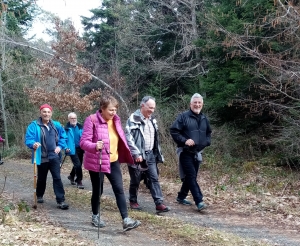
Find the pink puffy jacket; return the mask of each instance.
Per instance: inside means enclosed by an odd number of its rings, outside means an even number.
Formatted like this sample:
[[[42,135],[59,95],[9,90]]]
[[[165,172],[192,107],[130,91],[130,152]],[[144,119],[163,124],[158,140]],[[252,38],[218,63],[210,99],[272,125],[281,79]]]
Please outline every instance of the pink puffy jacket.
[[[100,151],[96,151],[96,142],[101,139],[104,142],[105,148],[102,149],[102,161],[101,172],[106,173],[110,173],[110,158],[109,154],[110,150],[109,136],[108,127],[106,121],[102,117],[99,111],[95,112],[97,113],[87,117],[84,123],[82,136],[80,140],[80,147],[85,151],[83,163],[84,163],[84,168],[91,171],[98,172],[100,171]],[[118,149],[119,161],[121,163],[126,163],[133,164],[134,162],[129,149],[125,136],[124,132],[121,125],[120,117],[116,114],[113,119],[116,129],[119,135]]]

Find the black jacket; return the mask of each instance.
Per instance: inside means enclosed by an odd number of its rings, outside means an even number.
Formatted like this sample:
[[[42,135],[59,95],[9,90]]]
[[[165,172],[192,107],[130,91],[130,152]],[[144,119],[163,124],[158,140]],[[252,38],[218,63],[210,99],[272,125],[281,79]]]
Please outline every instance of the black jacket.
[[[174,122],[170,128],[170,132],[173,139],[176,143],[178,147],[182,147],[186,150],[193,152],[198,152],[202,150],[207,146],[210,146],[211,142],[211,128],[208,120],[204,114],[200,113],[199,115],[195,114],[190,110],[189,110],[180,114]],[[189,139],[193,139],[195,146],[188,146],[184,143]]]

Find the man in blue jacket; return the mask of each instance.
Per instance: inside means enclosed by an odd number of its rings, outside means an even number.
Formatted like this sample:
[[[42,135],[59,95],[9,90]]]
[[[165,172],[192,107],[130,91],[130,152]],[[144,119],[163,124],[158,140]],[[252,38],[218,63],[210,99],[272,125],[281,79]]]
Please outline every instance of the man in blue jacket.
[[[65,127],[65,128],[67,135],[67,147],[66,151],[65,151],[67,155],[70,155],[73,165],[72,171],[68,177],[72,185],[76,185],[77,184],[78,189],[84,189],[82,182],[83,177],[82,168],[83,156],[84,152],[80,147],[80,139],[82,135],[82,125],[77,122],[77,115],[73,112],[71,112],[68,116],[69,121]],[[75,178],[76,175],[76,180]]]
[[[59,122],[51,120],[52,114],[52,107],[47,104],[43,104],[40,108],[40,117],[30,123],[27,129],[25,137],[25,143],[32,151],[32,163],[34,163],[34,149],[36,152],[36,161],[38,173],[36,192],[37,200],[38,204],[44,202],[43,196],[45,192],[48,171],[50,170],[53,180],[53,187],[56,198],[57,207],[61,209],[68,209],[69,205],[65,203],[65,193],[60,174],[60,161],[59,154],[62,149],[66,149],[66,141],[67,137],[64,129]]]
[[[197,182],[197,177],[200,164],[202,160],[201,151],[207,146],[211,145],[211,128],[208,120],[205,115],[201,112],[203,105],[203,98],[200,94],[196,93],[192,96],[190,103],[190,110],[184,112],[180,114],[170,128],[170,132],[173,139],[176,143],[178,148],[176,153],[179,154],[179,162],[184,176],[182,180],[183,181],[181,189],[178,193],[177,202],[186,205],[191,205],[190,201],[186,200],[189,191],[191,191],[196,207],[197,205],[198,212],[208,207],[203,201],[203,195],[199,185]]]

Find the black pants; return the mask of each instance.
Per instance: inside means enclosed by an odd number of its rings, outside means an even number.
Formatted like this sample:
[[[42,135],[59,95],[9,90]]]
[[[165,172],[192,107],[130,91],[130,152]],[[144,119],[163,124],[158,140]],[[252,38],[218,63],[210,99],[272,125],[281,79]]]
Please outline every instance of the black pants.
[[[151,152],[147,154],[147,158],[148,168],[146,171],[143,171],[147,177],[149,181],[148,185],[153,199],[155,204],[158,205],[162,203],[163,203],[163,197],[159,181],[158,180],[158,171],[156,162],[155,157],[152,151]],[[137,202],[137,198],[139,186],[141,179],[141,172],[139,169],[131,167],[132,166],[128,165],[128,168],[130,176],[129,197],[130,202],[134,202],[135,203]]]
[[[117,161],[111,163],[111,173],[105,173],[106,178],[107,177],[111,184],[113,191],[115,195],[118,208],[122,218],[123,219],[128,217],[128,214],[126,200],[123,187],[123,182],[122,175],[119,162]],[[98,214],[99,210],[99,205],[100,181],[99,172],[97,172],[89,171],[89,173],[92,185],[92,194],[91,201],[92,211],[94,215]],[[105,174],[101,173],[101,196],[103,192],[103,185],[104,175]]]
[[[180,161],[185,177],[182,184],[180,192],[178,194],[178,198],[181,199],[185,199],[188,194],[189,191],[191,191],[194,201],[196,205],[201,202],[203,201],[203,195],[200,188],[199,184],[197,182],[197,177],[199,169],[200,163],[199,161],[195,159],[195,155],[196,154],[183,151],[180,155]]]
[[[50,170],[53,180],[53,189],[56,197],[56,201],[59,203],[65,201],[65,193],[61,179],[60,172],[60,161],[59,157],[58,157],[54,159],[50,159],[49,162],[45,162],[38,165],[37,166],[38,173],[37,178],[37,182],[36,193],[37,197],[43,197],[44,193],[45,193],[47,177],[48,171]]]
[[[75,155],[70,155],[73,165],[73,167],[71,171],[70,175],[73,179],[74,178],[76,174],[76,177],[75,182],[79,182],[82,181],[83,175],[82,169],[83,157],[84,152],[80,147],[76,147],[76,150]]]

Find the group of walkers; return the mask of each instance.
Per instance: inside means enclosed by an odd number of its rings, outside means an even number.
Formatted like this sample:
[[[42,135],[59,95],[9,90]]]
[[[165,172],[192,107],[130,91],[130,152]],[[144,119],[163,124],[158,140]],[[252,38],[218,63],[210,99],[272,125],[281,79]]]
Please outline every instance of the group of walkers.
[[[125,131],[122,127],[120,118],[117,114],[118,102],[113,96],[104,96],[100,99],[99,108],[96,112],[85,119],[83,126],[77,122],[77,115],[73,112],[68,115],[68,122],[64,128],[59,122],[51,119],[53,111],[52,107],[47,104],[40,106],[40,117],[30,123],[26,131],[25,142],[28,147],[33,150],[32,163],[36,163],[38,171],[36,193],[38,203],[43,203],[48,171],[52,174],[54,191],[58,208],[68,210],[69,206],[65,201],[65,193],[60,175],[61,159],[61,151],[65,149],[65,154],[71,157],[73,167],[68,178],[72,185],[76,185],[80,189],[84,189],[82,169],[82,164],[89,173],[92,189],[91,203],[92,213],[92,225],[99,227],[105,227],[105,223],[100,217],[99,204],[103,189],[104,174],[109,181],[112,187],[120,214],[122,218],[124,231],[136,228],[140,225],[140,221],[128,217],[127,205],[123,185],[123,181],[120,163],[127,163],[130,177],[129,196],[130,209],[141,209],[137,196],[139,187],[142,177],[146,177],[147,183],[158,213],[169,212],[170,208],[164,204],[162,191],[159,181],[158,163],[163,163],[164,159],[160,145],[157,122],[152,115],[156,107],[155,97],[146,96],[141,100],[140,108],[130,115],[127,121]],[[210,145],[211,131],[208,119],[201,111],[203,106],[203,97],[197,93],[191,97],[189,110],[179,115],[170,128],[170,133],[177,146],[177,153],[179,157],[179,167],[182,186],[176,199],[178,203],[191,206],[192,202],[186,199],[190,190],[196,206],[199,211],[204,209],[208,206],[203,202],[203,196],[197,180],[197,175],[202,158],[201,152],[205,147]]]

